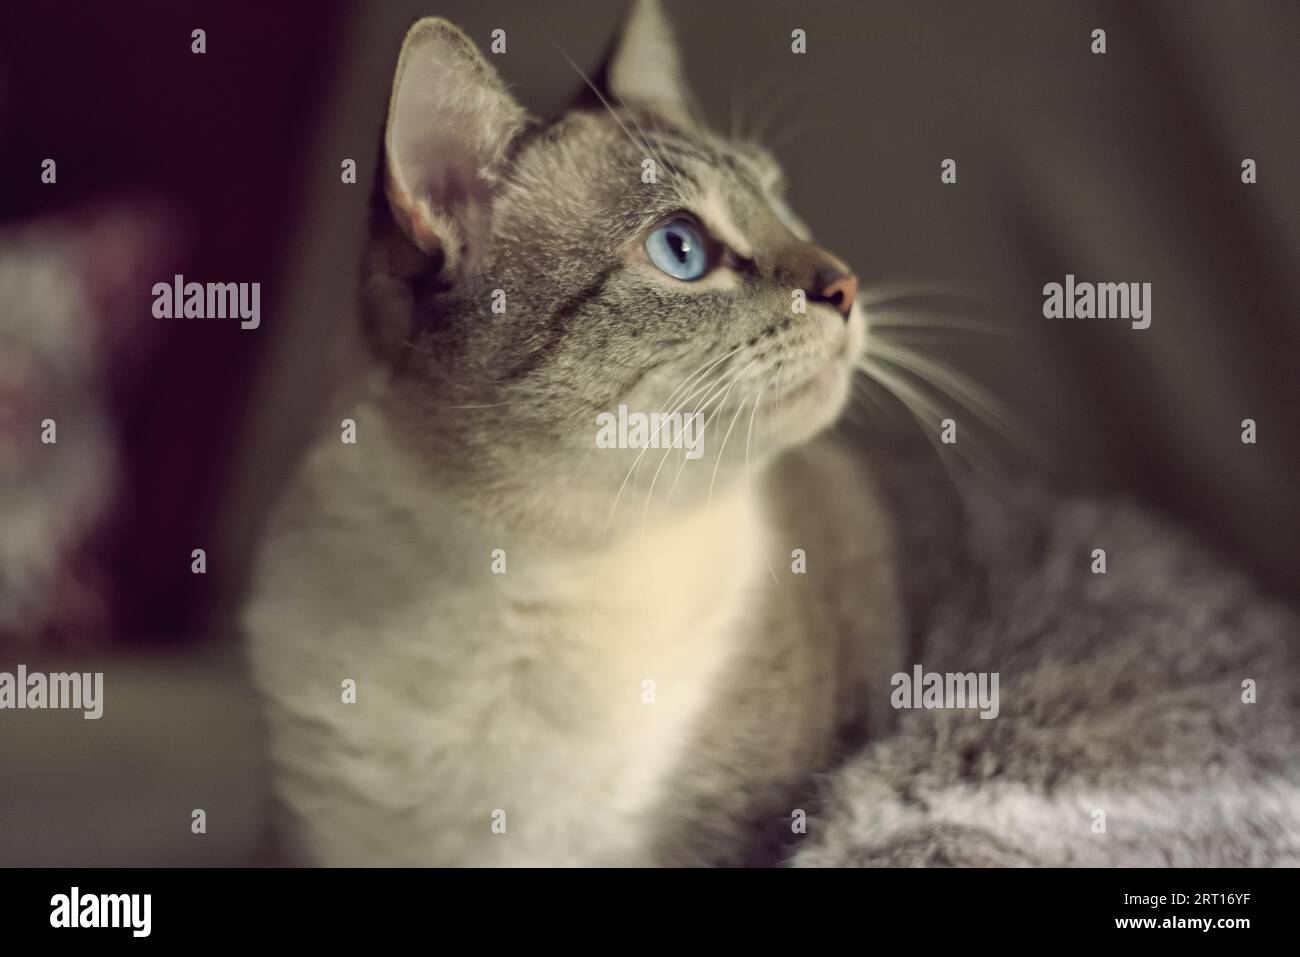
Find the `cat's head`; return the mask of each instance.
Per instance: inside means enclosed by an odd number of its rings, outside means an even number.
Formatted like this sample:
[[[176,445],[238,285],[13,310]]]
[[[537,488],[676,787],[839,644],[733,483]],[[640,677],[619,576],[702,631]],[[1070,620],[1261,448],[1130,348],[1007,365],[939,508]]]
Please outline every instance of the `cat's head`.
[[[782,198],[782,174],[773,157],[755,144],[721,138],[696,121],[667,22],[656,3],[637,2],[596,86],[604,100],[541,123],[519,105],[472,41],[445,20],[425,19],[410,28],[399,58],[385,136],[384,208],[378,211],[365,285],[367,327],[377,349],[398,372],[387,402],[407,447],[430,462],[439,482],[477,510],[556,531],[588,530],[613,521],[691,507],[760,469],[773,455],[825,429],[841,412],[865,335],[851,270],[816,244]],[[675,413],[682,419],[650,419],[652,413]]]

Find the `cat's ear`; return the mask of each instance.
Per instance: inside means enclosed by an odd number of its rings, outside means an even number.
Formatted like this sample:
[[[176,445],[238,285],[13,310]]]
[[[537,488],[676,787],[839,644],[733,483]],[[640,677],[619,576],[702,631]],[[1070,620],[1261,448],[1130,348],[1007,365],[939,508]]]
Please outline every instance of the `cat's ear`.
[[[675,38],[659,0],[635,0],[628,12],[605,69],[605,82],[609,92],[622,103],[649,107],[676,124],[693,125],[698,113],[683,72]]]
[[[528,122],[527,112],[509,93],[498,74],[464,33],[442,18],[424,18],[412,26],[405,37],[398,60],[390,102],[385,137],[387,199],[398,224],[413,244],[429,255],[442,254],[444,274],[456,275],[465,259],[479,256],[488,234],[492,194],[500,179],[508,146]]]

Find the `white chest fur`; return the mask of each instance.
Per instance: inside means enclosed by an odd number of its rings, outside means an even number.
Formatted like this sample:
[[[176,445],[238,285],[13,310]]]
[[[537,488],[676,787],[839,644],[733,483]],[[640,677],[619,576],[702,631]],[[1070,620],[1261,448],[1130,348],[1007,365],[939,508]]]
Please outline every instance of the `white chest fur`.
[[[490,538],[441,505],[371,427],[365,452],[340,444],[318,448],[290,507],[296,514],[267,542],[247,617],[254,674],[268,701],[281,796],[302,818],[310,852],[327,864],[594,864],[646,862],[654,807],[726,660],[743,638],[738,625],[762,566],[762,526],[753,498],[742,488],[683,519],[655,525],[593,556]],[[505,574],[493,573],[493,549],[504,550]],[[344,702],[343,684],[356,681],[356,703]]]

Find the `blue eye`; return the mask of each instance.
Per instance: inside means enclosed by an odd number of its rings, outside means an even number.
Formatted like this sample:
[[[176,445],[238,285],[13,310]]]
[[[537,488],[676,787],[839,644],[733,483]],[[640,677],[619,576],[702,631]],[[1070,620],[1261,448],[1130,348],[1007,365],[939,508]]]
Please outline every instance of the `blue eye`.
[[[684,281],[693,281],[702,277],[708,269],[708,257],[704,239],[698,229],[688,221],[677,219],[657,227],[646,240],[645,249],[652,263],[664,273]]]

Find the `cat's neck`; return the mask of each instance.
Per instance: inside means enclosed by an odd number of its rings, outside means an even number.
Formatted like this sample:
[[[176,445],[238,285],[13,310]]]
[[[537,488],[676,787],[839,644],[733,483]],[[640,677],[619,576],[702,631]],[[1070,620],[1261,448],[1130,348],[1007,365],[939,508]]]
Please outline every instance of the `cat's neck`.
[[[478,601],[482,627],[504,617],[531,623],[561,616],[570,627],[580,622],[590,626],[592,641],[616,631],[634,634],[641,622],[648,632],[699,633],[731,615],[763,565],[764,525],[758,492],[747,483],[735,483],[704,505],[657,510],[584,545],[551,542],[533,532],[517,532],[498,522],[477,517],[450,494],[440,491],[380,414],[369,415],[364,403],[357,418],[365,423],[365,436],[354,447],[328,439],[316,449],[309,467],[310,500],[323,503],[325,510],[345,517],[345,524],[370,531],[355,544],[373,551],[369,559],[402,579],[414,577],[421,586],[408,593],[426,597],[439,593],[457,596],[457,604]]]
[[[355,753],[391,753],[397,740],[439,774],[412,777],[409,761],[378,762],[338,798],[313,838],[324,861],[356,860],[355,841],[385,847],[385,859],[397,862],[524,863],[647,863],[649,814],[709,704],[720,676],[742,648],[753,589],[761,583],[764,527],[757,497],[742,487],[716,496],[711,508],[671,512],[593,548],[553,545],[477,521],[433,485],[429,474],[365,403],[355,411],[360,435],[355,447],[330,438],[315,448],[270,537],[247,616],[258,683],[280,707],[276,714],[312,714]],[[505,808],[545,822],[505,841],[464,822],[467,808]],[[347,677],[365,691],[369,712],[341,709],[319,692]],[[392,793],[415,794],[410,803],[432,822],[425,831],[393,826]],[[283,749],[311,748],[293,721],[278,725]],[[558,772],[581,768],[576,778],[559,786]],[[307,780],[302,793],[322,794],[320,781]]]

